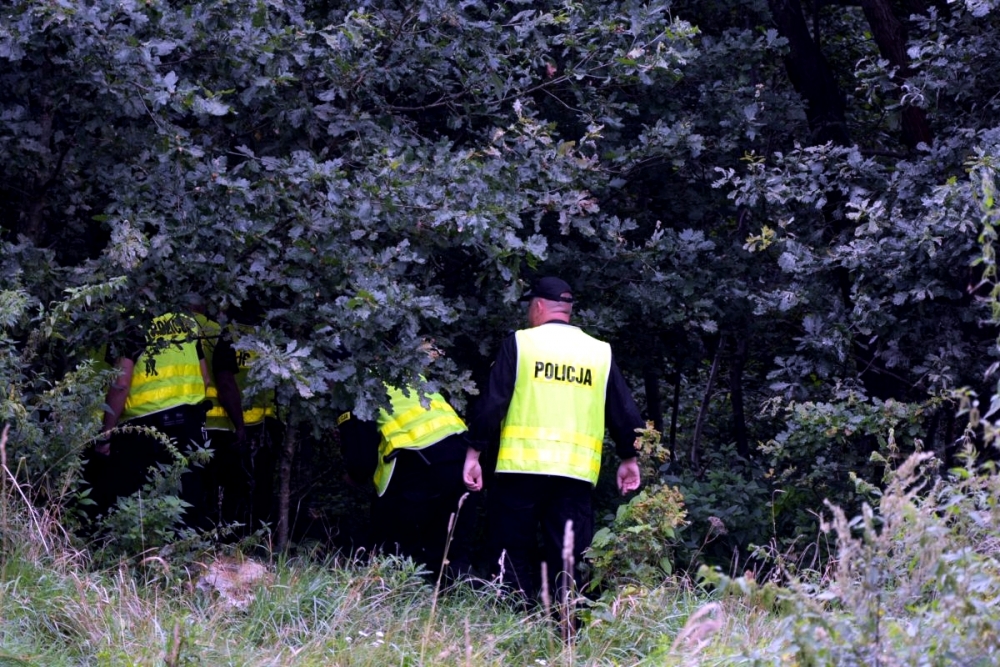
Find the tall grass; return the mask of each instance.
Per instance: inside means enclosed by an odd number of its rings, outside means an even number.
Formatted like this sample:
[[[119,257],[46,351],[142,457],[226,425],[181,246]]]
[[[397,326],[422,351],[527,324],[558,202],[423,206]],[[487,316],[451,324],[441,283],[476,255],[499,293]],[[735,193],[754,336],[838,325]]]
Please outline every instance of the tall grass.
[[[937,476],[926,455],[916,455],[899,468],[877,504],[852,520],[830,507],[826,527],[838,544],[838,560],[822,575],[793,577],[764,586],[750,578],[729,580],[716,576],[712,590],[679,577],[621,587],[579,610],[580,630],[567,642],[557,621],[543,610],[525,613],[487,582],[462,582],[444,589],[426,584],[425,573],[411,562],[395,558],[314,560],[271,555],[255,564],[237,554],[204,553],[196,565],[173,563],[164,555],[99,568],[64,532],[52,511],[35,507],[4,461],[0,521],[3,553],[0,568],[0,665],[474,665],[992,665],[1000,658],[1000,573],[996,558],[1000,512],[1000,482],[995,475],[958,471],[949,478]]]
[[[1000,566],[997,547],[1000,534],[1000,479],[989,465],[973,470],[974,452],[966,452],[967,467],[939,474],[937,462],[927,453],[914,453],[892,472],[876,506],[865,505],[860,515],[849,519],[840,508],[829,504],[821,529],[835,536],[838,554],[823,576],[788,576],[787,588],[767,590],[746,578],[731,580],[717,578],[717,583],[746,599],[759,600],[782,612],[773,625],[769,641],[744,655],[759,665],[863,665],[867,667],[920,666],[984,666],[1000,664]]]
[[[498,665],[641,664],[659,655],[655,664],[663,664],[664,650],[701,601],[689,591],[674,586],[631,592],[596,605],[571,646],[561,640],[559,627],[543,612],[525,613],[487,583],[462,582],[439,591],[426,583],[421,570],[410,561],[396,558],[307,560],[271,557],[264,564],[268,574],[247,584],[249,595],[235,602],[219,581],[220,571],[218,562],[235,559],[206,552],[199,567],[173,565],[163,556],[123,562],[112,568],[96,568],[85,550],[75,549],[51,512],[31,505],[28,493],[5,467],[2,506],[3,561],[0,570],[0,664],[63,665],[435,665]]]

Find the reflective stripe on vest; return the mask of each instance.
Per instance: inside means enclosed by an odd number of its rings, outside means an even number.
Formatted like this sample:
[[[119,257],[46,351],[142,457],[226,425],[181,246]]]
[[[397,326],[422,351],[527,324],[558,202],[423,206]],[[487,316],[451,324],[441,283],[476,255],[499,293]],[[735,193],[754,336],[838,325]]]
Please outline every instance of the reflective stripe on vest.
[[[185,315],[167,314],[154,319],[149,336],[149,347],[164,343],[162,348],[155,351],[152,373],[147,372],[147,353],[143,352],[135,361],[131,385],[122,417],[123,421],[183,405],[199,404],[205,398],[206,390],[197,351],[197,326],[194,320]]]
[[[409,396],[405,396],[401,390],[389,386],[388,391],[392,413],[380,408],[376,421],[380,436],[378,465],[373,478],[379,496],[383,495],[388,487],[395,467],[395,457],[390,457],[395,452],[402,449],[420,450],[433,445],[451,435],[467,431],[466,425],[439,392],[427,395],[429,408],[422,407],[417,389],[409,389]]]
[[[611,362],[610,346],[569,325],[547,324],[516,332],[517,355],[517,374],[512,398],[502,429],[496,471],[555,475],[584,480],[596,485],[600,469],[604,432],[605,397]]]
[[[206,430],[224,430],[231,431],[235,430],[235,426],[229,418],[223,407],[213,405],[206,416]],[[243,410],[244,426],[251,426],[256,425],[264,421],[266,417],[274,417],[275,413],[273,406],[263,407],[245,407]],[[210,399],[214,388],[210,386],[206,394]]]

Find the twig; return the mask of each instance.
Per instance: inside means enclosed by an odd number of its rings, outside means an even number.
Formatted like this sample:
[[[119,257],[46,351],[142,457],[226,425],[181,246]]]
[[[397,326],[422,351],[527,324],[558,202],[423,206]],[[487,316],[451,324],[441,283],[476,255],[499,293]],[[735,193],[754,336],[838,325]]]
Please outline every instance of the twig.
[[[5,424],[0,440],[0,465],[5,474],[1,476],[3,479],[2,496],[0,500],[3,504],[3,518],[4,534],[8,535],[7,524],[7,503],[6,478],[10,477],[14,487],[24,501],[28,514],[38,533],[39,537],[47,555],[51,555],[51,550],[39,521],[35,510],[14,475],[7,466],[6,446],[9,430],[9,424]]]
[[[457,505],[456,512],[450,515],[446,540],[440,568],[432,597],[432,603],[423,642],[421,648],[421,657],[420,664],[424,664],[424,657],[426,646],[429,640],[431,630],[436,613],[436,609],[444,573],[449,563],[448,558],[448,554],[453,538],[458,516],[465,501],[469,495],[468,491],[460,497]]]
[[[565,524],[562,555],[563,569],[557,576],[557,590],[560,596],[560,620],[562,627],[562,636],[570,651],[574,637],[575,602],[574,598],[575,578],[573,574],[575,567],[574,551],[575,537],[572,520],[567,520]],[[565,585],[559,586],[559,576],[563,579]]]

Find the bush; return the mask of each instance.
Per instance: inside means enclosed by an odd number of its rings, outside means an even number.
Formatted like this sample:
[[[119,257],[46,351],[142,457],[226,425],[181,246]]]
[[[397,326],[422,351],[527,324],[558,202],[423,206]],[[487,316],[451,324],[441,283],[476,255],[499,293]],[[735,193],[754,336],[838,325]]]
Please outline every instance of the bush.
[[[776,535],[790,539],[815,533],[815,513],[828,499],[854,512],[867,497],[854,482],[854,477],[869,480],[877,479],[881,472],[881,460],[897,458],[900,449],[905,453],[914,452],[923,433],[921,424],[927,411],[940,402],[936,398],[920,404],[870,398],[857,390],[845,390],[830,402],[807,402],[773,403],[771,409],[785,413],[785,429],[762,446],[774,485],[781,491],[773,497],[773,523]]]
[[[772,525],[770,511],[772,487],[763,470],[752,463],[739,458],[733,445],[705,453],[706,469],[702,476],[684,468],[677,473],[662,476],[663,482],[675,485],[682,492],[687,506],[690,523],[678,554],[687,569],[696,570],[700,561],[712,564],[728,564],[756,544],[767,540]]]
[[[641,491],[626,504],[619,507],[612,525],[598,530],[587,553],[593,569],[591,588],[596,590],[605,585],[616,587],[628,583],[654,587],[674,572],[673,551],[679,541],[678,532],[686,523],[683,496],[677,488],[656,484]]]
[[[14,281],[5,289],[0,289],[0,418],[0,424],[9,424],[3,459],[5,479],[33,508],[44,508],[43,512],[72,534],[95,536],[102,542],[95,555],[99,562],[113,562],[123,555],[149,555],[150,548],[188,562],[208,543],[181,524],[184,504],[178,496],[180,475],[189,464],[205,464],[210,453],[205,449],[183,455],[170,445],[175,455],[172,465],[160,467],[139,494],[120,499],[106,516],[89,516],[84,510],[93,504],[82,471],[89,445],[99,433],[110,368],[78,349],[93,349],[74,339],[79,319],[93,317],[108,307],[103,303],[122,286],[120,280],[67,290],[61,299],[43,305]]]
[[[837,556],[823,577],[794,576],[780,597],[790,612],[783,618],[766,652],[753,656],[758,664],[849,665],[995,665],[1000,653],[1000,609],[993,603],[1000,594],[1000,567],[996,561],[997,532],[1000,527],[1000,478],[990,470],[959,469],[944,477],[935,479],[936,461],[927,453],[915,453],[894,472],[876,507],[864,504],[859,515],[850,520],[839,506],[829,505],[830,517],[821,527],[836,538]],[[710,575],[709,579],[731,591],[756,590],[751,582]]]

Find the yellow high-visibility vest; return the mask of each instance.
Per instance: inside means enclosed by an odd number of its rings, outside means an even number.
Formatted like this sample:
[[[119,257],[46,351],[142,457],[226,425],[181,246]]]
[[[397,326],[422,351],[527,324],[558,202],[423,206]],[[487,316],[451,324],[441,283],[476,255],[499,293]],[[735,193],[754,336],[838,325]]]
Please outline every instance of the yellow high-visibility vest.
[[[403,449],[420,450],[435,444],[447,437],[467,430],[466,425],[440,393],[428,394],[429,409],[421,405],[418,390],[411,388],[407,397],[399,388],[387,387],[392,413],[380,408],[376,421],[380,436],[378,465],[374,474],[374,481],[378,495],[382,496],[388,487],[396,462],[392,452]]]
[[[156,343],[167,343],[154,353],[152,372],[148,372],[147,355],[145,351],[136,359],[129,393],[122,416],[123,421],[183,405],[196,405],[206,398],[206,388],[197,352],[197,324],[191,316],[179,314],[167,314],[154,318],[148,338],[151,351]]]
[[[249,369],[258,353],[248,350],[234,350],[236,357],[238,370],[235,376],[235,381],[241,395],[244,426],[251,426],[262,423],[266,417],[276,417],[274,389],[256,392],[251,398],[245,393],[249,385]],[[206,429],[234,431],[235,427],[224,409],[218,404],[217,391],[214,387],[209,387],[209,397],[214,398],[212,407],[206,417]],[[240,335],[251,332],[252,328],[246,325],[232,324],[229,329],[233,342],[237,341]]]
[[[588,481],[595,486],[599,475],[604,434],[606,392],[611,363],[611,350],[608,344],[593,338],[575,327],[561,324],[548,324],[516,332],[517,355],[517,374],[512,399],[501,429],[497,471],[564,476]]]

